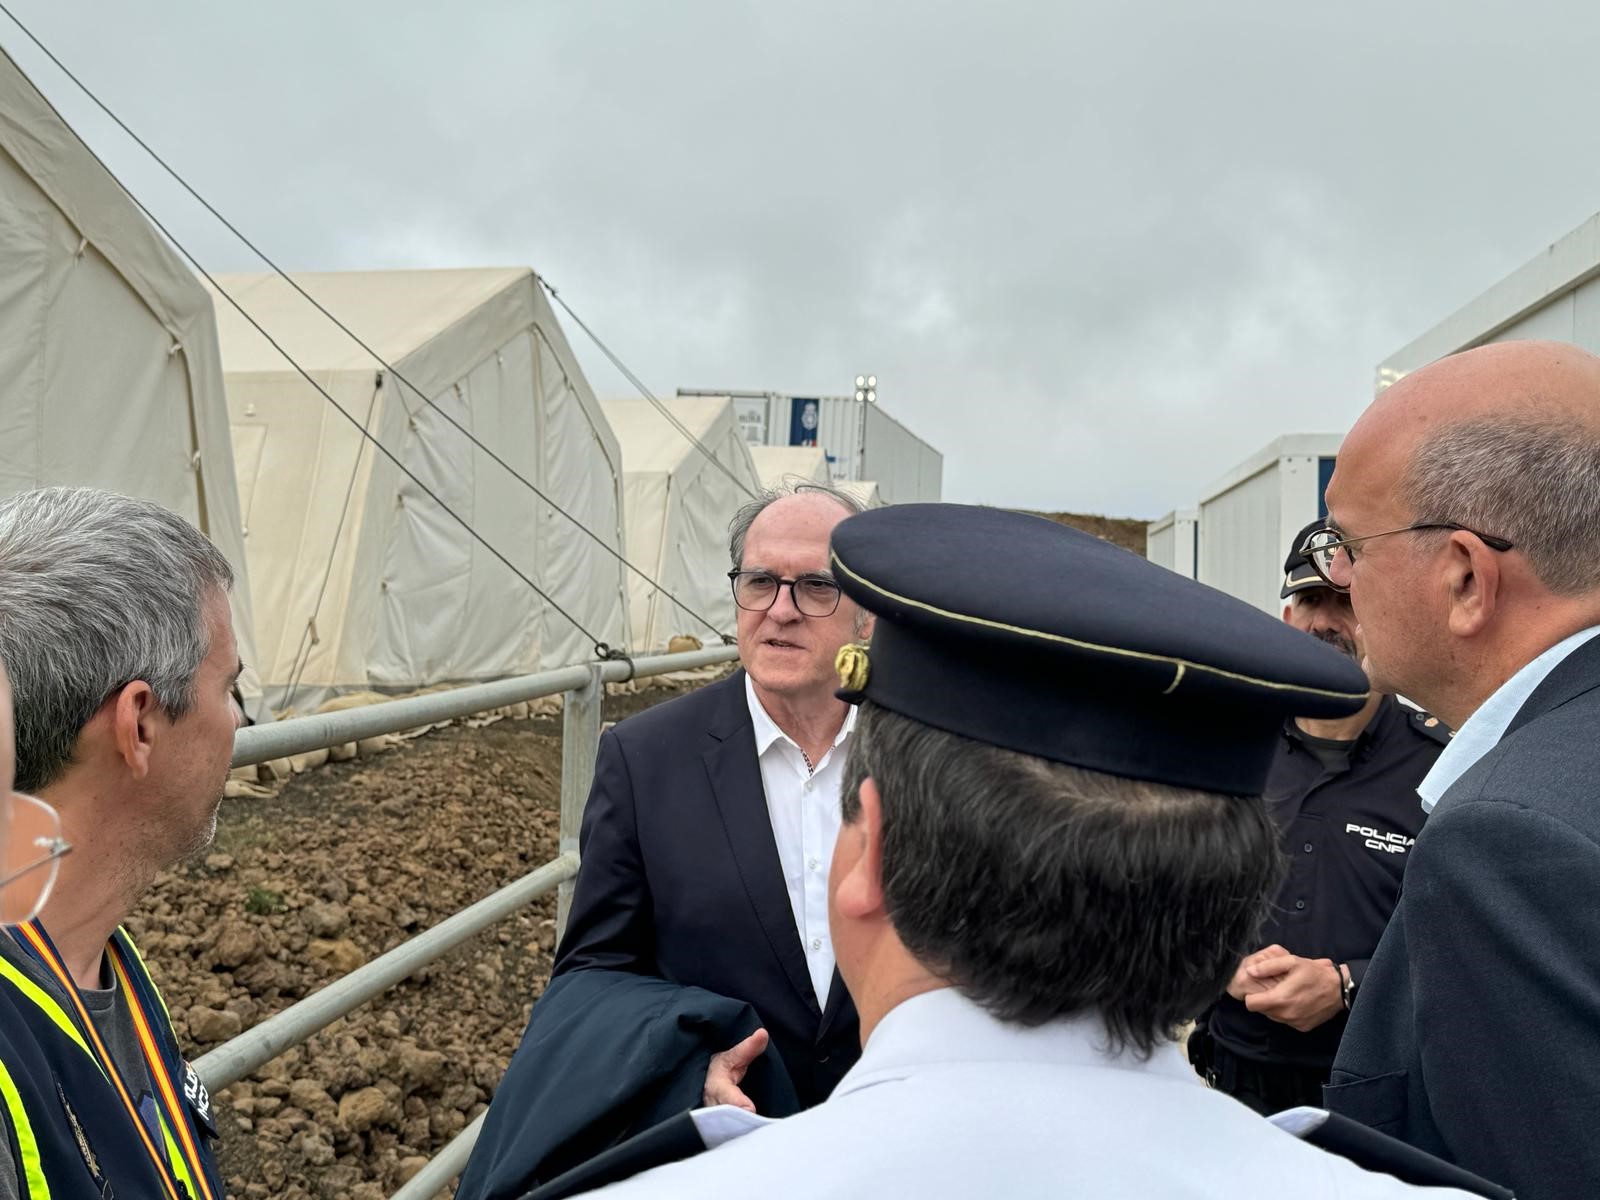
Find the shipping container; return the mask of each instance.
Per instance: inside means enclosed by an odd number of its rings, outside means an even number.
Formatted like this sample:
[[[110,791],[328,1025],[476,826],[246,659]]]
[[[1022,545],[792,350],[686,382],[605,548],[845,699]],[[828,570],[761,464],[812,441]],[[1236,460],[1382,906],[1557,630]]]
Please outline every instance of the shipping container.
[[[1439,358],[1487,343],[1515,340],[1546,339],[1573,343],[1600,354],[1600,213],[1542,251],[1527,263],[1384,361],[1378,368],[1375,388],[1380,391],[1406,374]]]
[[[1170,512],[1147,526],[1146,543],[1146,556],[1149,560],[1189,578],[1195,578],[1198,543],[1198,511],[1194,509],[1181,509]]]
[[[1326,514],[1324,496],[1342,434],[1298,434],[1281,437],[1219,479],[1203,493],[1198,508],[1196,578],[1268,612],[1281,613],[1282,566],[1291,541],[1306,524]]]
[[[732,400],[741,431],[749,444],[772,446],[817,446],[824,451],[834,481],[875,481],[884,504],[939,500],[942,495],[943,455],[914,434],[875,403],[863,403],[846,396],[799,397],[775,393],[713,391],[680,389],[679,396],[727,396]]]

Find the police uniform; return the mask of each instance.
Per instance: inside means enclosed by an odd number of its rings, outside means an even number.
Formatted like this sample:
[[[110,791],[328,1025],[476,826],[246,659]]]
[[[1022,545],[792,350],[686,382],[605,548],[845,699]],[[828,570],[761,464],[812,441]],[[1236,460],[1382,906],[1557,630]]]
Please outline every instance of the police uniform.
[[[107,945],[106,962],[120,1010],[130,1019],[134,1049],[117,1047],[113,1035],[89,1011],[43,927],[34,920],[0,933],[0,1110],[18,1196],[31,1200],[77,1200],[81,1197],[117,1197],[123,1200],[223,1200],[224,1192],[211,1149],[215,1133],[207,1091],[182,1057],[164,1004],[130,937],[120,928]]]
[[[1347,998],[1353,1002],[1372,955],[1398,901],[1407,854],[1426,819],[1416,789],[1450,740],[1450,729],[1436,718],[1385,696],[1364,730],[1350,743],[1333,743],[1308,735],[1292,718],[1285,721],[1263,793],[1281,833],[1289,868],[1258,944],[1281,945],[1294,955],[1345,965],[1350,981]],[[1190,1044],[1196,1064],[1214,1085],[1266,1114],[1298,1105],[1318,1105],[1347,1020],[1345,1010],[1305,1033],[1247,1009],[1242,1002],[1224,994]],[[1318,522],[1298,534],[1286,561],[1281,596],[1286,599],[1304,589],[1326,586],[1297,550]]]
[[[1310,711],[1331,717],[1360,710],[1368,687],[1356,664],[1245,605],[1081,533],[1024,514],[949,505],[904,505],[853,516],[834,530],[832,568],[844,591],[878,616],[871,645],[841,652],[842,698],[865,700],[929,726],[1052,761],[1257,800],[1285,714]],[[825,1103],[688,1159],[634,1177],[602,1193],[609,1196],[901,1197],[1236,1197],[1245,1176],[1300,1197],[1390,1197],[1415,1190],[1302,1143],[1196,1079],[1174,1044],[1162,1043],[1149,1058],[1107,1051],[1103,1024],[1091,1013],[1027,1028],[998,1020],[953,986],[904,999],[873,1028],[860,1059]]]

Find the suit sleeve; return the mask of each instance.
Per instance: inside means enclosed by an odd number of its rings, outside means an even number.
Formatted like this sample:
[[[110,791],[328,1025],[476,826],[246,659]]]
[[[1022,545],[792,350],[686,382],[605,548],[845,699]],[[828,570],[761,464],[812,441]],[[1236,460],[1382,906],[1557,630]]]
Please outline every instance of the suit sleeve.
[[[1455,1162],[1530,1198],[1567,1195],[1574,1179],[1600,1180],[1600,1088],[1593,1075],[1600,1058],[1600,939],[1594,898],[1600,895],[1600,846],[1554,817],[1512,804],[1476,800],[1434,816],[1427,852],[1408,865],[1403,910],[1412,962],[1416,1036],[1429,1106]]]
[[[607,731],[600,740],[594,777],[580,833],[580,866],[565,933],[557,952],[552,975],[592,968],[618,970],[647,975],[656,975],[651,899],[638,839],[633,783],[623,750],[613,731]]]

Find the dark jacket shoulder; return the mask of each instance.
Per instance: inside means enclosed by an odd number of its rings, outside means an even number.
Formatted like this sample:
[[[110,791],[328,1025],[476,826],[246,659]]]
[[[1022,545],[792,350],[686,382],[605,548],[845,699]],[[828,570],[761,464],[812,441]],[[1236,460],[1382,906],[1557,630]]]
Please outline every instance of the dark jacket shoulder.
[[[1424,710],[1411,708],[1407,705],[1402,705],[1402,711],[1407,714],[1406,724],[1413,734],[1447,747],[1454,735],[1454,730],[1439,718]]]
[[[647,749],[681,741],[687,732],[697,730],[720,733],[726,725],[738,722],[741,716],[748,722],[748,712],[744,691],[744,673],[741,668],[728,677],[651,707],[616,724],[610,732],[626,750]]]

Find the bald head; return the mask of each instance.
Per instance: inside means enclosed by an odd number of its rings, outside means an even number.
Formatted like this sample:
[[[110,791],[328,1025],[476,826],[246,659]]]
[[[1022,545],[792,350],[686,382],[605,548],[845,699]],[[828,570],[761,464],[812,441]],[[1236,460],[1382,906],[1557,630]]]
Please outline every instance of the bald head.
[[[1359,420],[1353,434],[1370,426],[1383,432],[1421,434],[1456,421],[1513,418],[1529,422],[1571,423],[1600,434],[1600,358],[1572,344],[1543,341],[1515,341],[1487,345],[1441,359],[1408,375],[1386,390]]]

